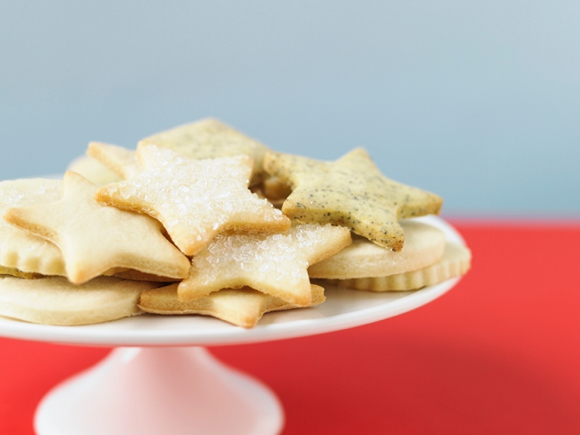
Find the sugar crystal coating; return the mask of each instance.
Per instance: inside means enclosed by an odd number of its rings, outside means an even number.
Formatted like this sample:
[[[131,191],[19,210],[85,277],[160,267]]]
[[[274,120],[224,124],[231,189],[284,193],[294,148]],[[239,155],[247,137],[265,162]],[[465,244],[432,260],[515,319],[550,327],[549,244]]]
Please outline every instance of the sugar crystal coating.
[[[179,285],[179,293],[181,300],[195,299],[224,288],[234,288],[246,285],[260,291],[279,297],[292,303],[307,304],[310,286],[307,269],[310,264],[336,252],[350,243],[350,234],[348,229],[330,225],[304,224],[295,226],[285,233],[281,234],[217,235],[204,250],[194,256],[189,278]]]
[[[40,179],[21,179],[17,180],[9,180],[0,182],[0,207],[13,206],[24,206],[55,201],[60,199],[62,192],[62,183],[60,180]]]
[[[290,224],[288,219],[264,199],[260,199],[247,188],[252,168],[251,158],[244,156],[198,160],[186,157],[174,151],[151,145],[140,145],[137,152],[144,171],[134,178],[106,186],[99,191],[96,199],[105,204],[149,214],[161,221],[174,242],[185,254],[192,255],[202,249],[216,233],[226,229],[257,230],[261,228],[267,232],[286,230]]]

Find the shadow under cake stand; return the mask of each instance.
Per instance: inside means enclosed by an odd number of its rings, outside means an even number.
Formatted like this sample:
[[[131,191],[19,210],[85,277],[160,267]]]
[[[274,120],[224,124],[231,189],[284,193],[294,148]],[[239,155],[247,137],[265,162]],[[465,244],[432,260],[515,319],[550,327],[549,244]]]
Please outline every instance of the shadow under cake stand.
[[[281,404],[273,392],[259,381],[222,364],[207,351],[206,346],[252,343],[306,336],[341,330],[378,321],[404,313],[426,304],[442,295],[455,285],[459,278],[412,292],[365,292],[333,287],[325,288],[326,302],[314,308],[278,312],[266,314],[255,328],[248,330],[206,316],[166,316],[144,315],[102,324],[70,327],[31,324],[0,317],[0,335],[20,339],[88,346],[115,346],[110,354],[95,366],[63,382],[54,388],[41,400],[35,413],[34,428],[39,435],[101,435],[206,434],[269,435],[280,433],[285,422]],[[461,236],[441,218],[430,216],[418,219],[444,230],[448,240],[463,243]]]

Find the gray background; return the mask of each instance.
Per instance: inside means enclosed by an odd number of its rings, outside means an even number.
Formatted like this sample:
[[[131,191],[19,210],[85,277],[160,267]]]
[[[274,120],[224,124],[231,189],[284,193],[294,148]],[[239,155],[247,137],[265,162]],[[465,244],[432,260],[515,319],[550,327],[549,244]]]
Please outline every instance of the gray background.
[[[147,134],[211,115],[219,118],[276,149],[332,161],[356,146],[366,147],[386,176],[436,192],[445,198],[445,214],[471,216],[580,217],[580,1],[532,1],[494,0],[482,2],[448,1],[224,1],[156,2],[0,1],[0,179],[61,172],[70,160],[84,152],[88,140],[98,140],[130,147]]]

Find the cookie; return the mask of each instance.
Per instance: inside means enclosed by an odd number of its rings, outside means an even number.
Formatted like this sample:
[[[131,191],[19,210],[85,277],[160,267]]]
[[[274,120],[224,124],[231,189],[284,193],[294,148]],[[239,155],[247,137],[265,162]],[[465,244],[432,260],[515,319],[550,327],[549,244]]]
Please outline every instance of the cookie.
[[[96,323],[138,314],[144,311],[160,314],[206,314],[246,328],[253,327],[266,312],[312,306],[324,301],[324,288],[311,284],[311,278],[336,285],[371,291],[404,291],[424,287],[467,272],[472,258],[468,248],[446,242],[442,231],[409,218],[439,213],[443,201],[435,194],[391,180],[381,174],[364,149],[355,149],[333,163],[270,151],[266,146],[215,119],[204,119],[145,137],[134,150],[99,142],[90,142],[86,157],[74,161],[68,166],[87,176],[68,170],[62,182],[57,180],[0,182],[0,275],[0,314],[31,322],[67,325]],[[47,278],[44,274],[65,276]]]
[[[261,188],[264,195],[269,201],[276,205],[280,205],[281,206],[286,199],[291,193],[291,188],[286,184],[281,182],[278,178],[274,176],[270,176],[265,179],[261,184]]]
[[[398,222],[401,219],[439,213],[442,205],[442,199],[435,194],[391,180],[381,174],[365,150],[360,148],[352,151],[335,162],[324,162],[287,154],[268,152],[264,160],[264,167],[266,171],[291,187],[292,191],[282,206],[283,213],[292,219],[301,222],[329,223],[348,227],[355,233],[368,239],[381,246],[397,251],[402,249],[404,242],[404,233]]]
[[[309,268],[308,273],[311,278],[343,279],[386,276],[419,269],[437,262],[443,254],[446,242],[444,232],[433,226],[412,220],[403,220],[399,222],[405,234],[405,243],[401,251],[397,252],[379,246],[360,236],[353,237],[353,244],[330,258],[314,265]]]
[[[418,270],[401,273],[388,276],[339,280],[327,280],[330,284],[359,290],[374,291],[378,292],[387,291],[401,291],[416,290],[424,287],[441,283],[451,278],[463,275],[469,270],[471,263],[471,253],[469,249],[462,245],[447,241],[444,253],[440,260],[434,264]]]
[[[295,225],[287,233],[270,235],[259,234],[245,235],[217,235],[205,249],[194,256],[188,278],[181,282],[178,287],[179,300],[186,301],[198,299],[225,288],[240,288],[246,286],[299,306],[307,306],[311,304],[311,289],[307,270],[308,266],[323,260],[339,252],[351,243],[350,233],[347,228],[328,225],[311,224]]]
[[[241,327],[250,328],[255,326],[265,312],[267,312],[301,308],[273,296],[270,296],[247,287],[239,289],[224,289],[197,300],[183,302],[177,296],[177,284],[170,286],[146,291],[140,297],[139,308],[145,312],[169,315],[198,314],[212,316]],[[323,287],[311,285],[310,306],[318,305],[325,300]]]
[[[79,173],[93,183],[100,186],[113,182],[119,181],[122,179],[116,172],[111,170],[108,166],[103,164],[99,161],[88,156],[80,156],[71,162],[67,167],[67,171],[71,171]]]
[[[24,272],[16,268],[12,268],[0,266],[0,276],[3,275],[8,275],[21,278],[28,279],[37,279],[45,276],[37,273]]]
[[[39,236],[12,225],[5,221],[2,217],[9,208],[26,206],[45,205],[61,199],[62,195],[62,182],[58,180],[35,178],[31,179],[8,180],[0,182],[0,265],[2,272],[23,277],[33,277],[37,275],[66,275],[64,260],[59,248],[52,243]]]
[[[192,159],[171,150],[151,145],[139,144],[137,154],[144,170],[134,178],[105,186],[97,192],[96,199],[102,204],[150,215],[161,222],[174,243],[187,255],[194,255],[206,246],[216,234],[226,231],[236,231],[241,232],[254,231],[270,233],[286,231],[290,226],[290,220],[266,201],[251,193],[247,186],[253,161],[247,156],[243,155],[233,157],[210,159]]]
[[[159,285],[154,283],[128,281],[110,277],[100,277],[82,285],[74,285],[62,277],[52,277],[30,280],[7,276],[0,276],[0,315],[34,323],[54,325],[84,325],[105,322],[135,315],[142,313],[137,306],[141,292],[154,288]]]
[[[118,178],[116,181],[123,179],[129,179],[140,173],[142,169],[138,161],[135,151],[114,145],[98,142],[90,142],[87,149],[87,155],[99,162],[110,170],[117,174]]]
[[[123,279],[127,280],[138,281],[143,281],[165,283],[170,283],[180,281],[183,279],[179,278],[173,278],[162,276],[141,272],[137,270],[128,269],[124,268],[116,268],[103,274],[107,276],[112,276]]]
[[[207,118],[199,121],[178,126],[174,128],[154,134],[139,141],[139,144],[152,144],[177,151],[191,158],[202,159],[246,155],[252,158],[254,164],[251,175],[251,185],[261,182],[265,175],[263,168],[263,158],[268,149],[265,145],[247,136],[216,119]]]
[[[66,172],[63,182],[63,198],[55,202],[24,207],[8,208],[3,217],[10,223],[47,239],[59,247],[65,261],[66,275],[72,283],[80,284],[98,276],[111,269],[118,268],[134,269],[146,273],[173,278],[182,278],[186,276],[189,268],[189,260],[162,235],[162,226],[150,217],[99,205],[93,197],[98,188],[80,175],[73,172]]]

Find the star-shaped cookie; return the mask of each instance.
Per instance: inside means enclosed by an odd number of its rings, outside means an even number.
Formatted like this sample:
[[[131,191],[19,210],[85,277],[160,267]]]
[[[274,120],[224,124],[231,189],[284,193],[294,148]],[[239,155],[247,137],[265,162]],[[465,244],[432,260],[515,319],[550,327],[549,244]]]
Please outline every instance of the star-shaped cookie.
[[[138,161],[135,151],[118,146],[99,142],[90,142],[87,149],[87,155],[98,161],[117,174],[122,179],[129,179],[140,173],[142,169]]]
[[[78,173],[83,176],[96,185],[101,186],[113,182],[119,181],[123,179],[117,173],[101,162],[87,155],[83,155],[73,160],[67,166],[66,171],[70,171]]]
[[[57,246],[43,238],[8,223],[1,217],[9,208],[36,205],[47,204],[62,199],[62,184],[61,180],[41,179],[32,179],[7,180],[0,182],[0,271],[17,276],[32,277],[37,274],[48,275],[65,275],[65,265],[60,251]]]
[[[12,224],[48,239],[60,248],[65,261],[67,276],[72,283],[81,284],[112,269],[119,268],[128,268],[151,274],[173,278],[184,278],[189,268],[189,260],[164,237],[160,223],[149,217],[100,205],[93,198],[97,187],[76,172],[66,172],[63,181],[63,199],[54,203],[12,208],[8,209],[3,217]]]
[[[267,295],[247,287],[240,289],[225,289],[197,300],[184,302],[179,300],[176,292],[177,284],[165,287],[146,291],[140,297],[139,308],[143,311],[151,313],[170,315],[193,314],[209,315],[233,324],[247,328],[254,327],[265,312],[287,310],[299,307],[284,301],[276,297]],[[307,306],[316,306],[325,300],[323,287],[311,284],[311,303]]]
[[[269,150],[266,146],[236,130],[216,119],[209,118],[186,124],[161,132],[152,135],[139,141],[140,144],[152,144],[171,149],[193,158],[202,159],[243,155],[249,155],[255,163],[252,172],[251,181],[252,185],[259,183],[264,177],[263,162],[264,155]]]
[[[247,186],[253,162],[250,157],[244,155],[212,159],[193,159],[180,154],[175,151],[152,145],[139,144],[137,152],[140,162],[144,169],[139,175],[127,180],[105,186],[98,191],[96,199],[103,204],[147,214],[159,220],[164,226],[175,244],[187,255],[193,255],[203,249],[216,234],[226,231],[234,231],[243,232],[254,231],[270,233],[286,231],[290,226],[290,220],[266,201],[251,193]]]
[[[294,225],[287,233],[270,235],[259,234],[245,235],[217,235],[207,247],[193,258],[189,277],[178,285],[178,295],[181,300],[186,301],[198,299],[225,288],[240,288],[246,286],[299,306],[308,306],[311,302],[311,289],[307,270],[308,266],[328,258],[343,249],[351,243],[350,231],[346,228],[337,226],[313,224]]]
[[[367,238],[379,245],[399,251],[403,248],[404,234],[398,222],[399,219],[421,216],[428,214],[438,214],[443,201],[438,195],[391,180],[381,174],[364,149],[358,148],[334,162],[323,162],[303,157],[279,153],[268,152],[264,161],[265,170],[292,187],[292,192],[282,206],[283,213],[293,219],[302,222],[331,223],[348,227],[355,233]]]

